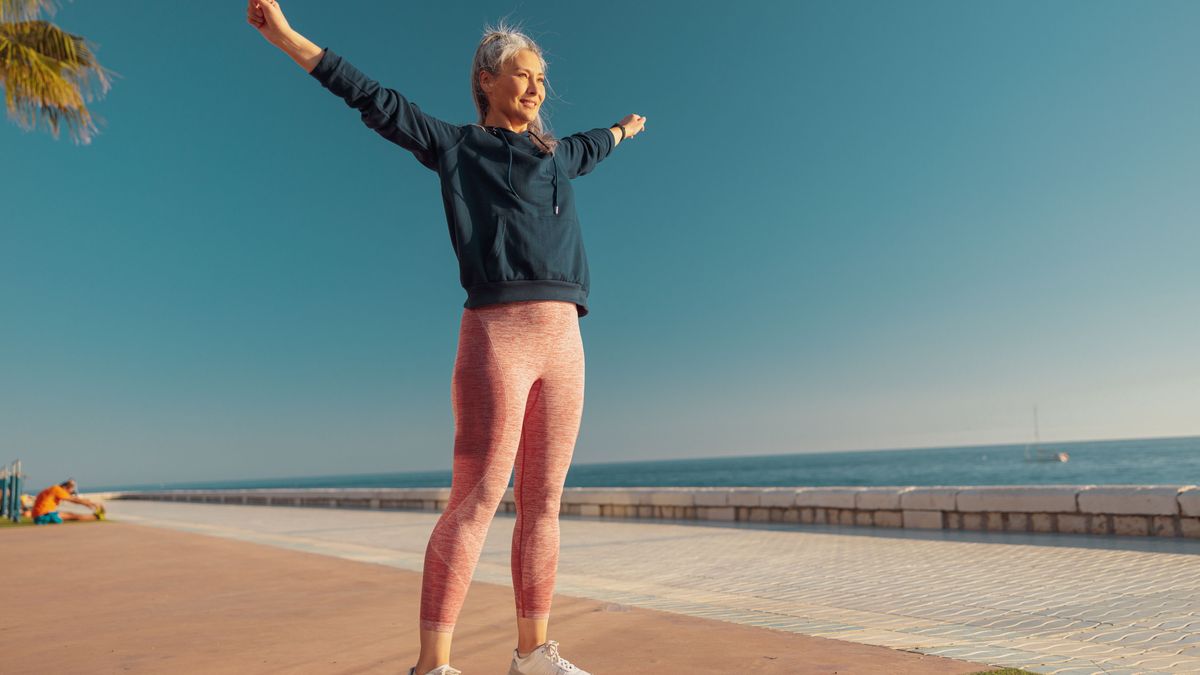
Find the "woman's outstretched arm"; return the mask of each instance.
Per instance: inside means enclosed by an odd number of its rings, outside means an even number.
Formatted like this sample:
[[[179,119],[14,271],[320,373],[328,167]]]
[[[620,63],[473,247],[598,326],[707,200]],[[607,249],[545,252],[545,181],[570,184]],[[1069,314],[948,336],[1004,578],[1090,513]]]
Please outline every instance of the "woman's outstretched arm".
[[[291,28],[281,10],[277,0],[248,0],[248,22],[260,32],[266,40],[286,53],[307,72],[311,72],[321,59],[322,49]]]
[[[559,139],[560,157],[564,160],[567,178],[573,179],[591,172],[597,164],[609,155],[622,140],[622,134],[617,125],[625,127],[624,139],[640,134],[644,129],[646,117],[631,113],[616,124],[603,129],[599,128],[570,135]]]
[[[248,20],[269,42],[282,50],[323,86],[359,112],[365,125],[390,141],[410,151],[425,167],[437,171],[440,155],[462,138],[464,131],[462,127],[448,123],[426,113],[395,89],[385,87],[356,68],[339,54],[327,48],[320,48],[290,27],[279,6],[278,0],[248,0]]]

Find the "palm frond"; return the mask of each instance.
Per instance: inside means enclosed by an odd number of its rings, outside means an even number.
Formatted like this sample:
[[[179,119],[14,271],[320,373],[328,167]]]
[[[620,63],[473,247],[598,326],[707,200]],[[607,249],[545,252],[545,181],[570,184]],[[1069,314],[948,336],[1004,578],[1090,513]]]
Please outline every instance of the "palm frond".
[[[31,129],[44,119],[57,139],[61,125],[69,127],[76,142],[89,143],[96,128],[83,100],[92,100],[91,77],[95,75],[102,95],[111,85],[108,72],[97,62],[84,37],[67,33],[52,24],[42,21],[0,22],[0,85],[4,86],[8,114],[24,128]]]
[[[56,10],[55,0],[0,0],[0,22],[13,21],[20,21],[36,19],[43,10],[52,17]]]

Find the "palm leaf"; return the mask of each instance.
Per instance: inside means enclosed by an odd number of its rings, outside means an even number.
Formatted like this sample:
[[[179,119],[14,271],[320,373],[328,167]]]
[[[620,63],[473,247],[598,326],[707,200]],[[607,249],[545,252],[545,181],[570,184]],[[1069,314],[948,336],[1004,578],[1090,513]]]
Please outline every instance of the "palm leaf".
[[[111,87],[107,71],[98,64],[84,37],[67,33],[50,23],[36,20],[0,23],[0,85],[4,86],[7,111],[23,128],[32,129],[43,119],[57,139],[61,126],[67,126],[77,142],[89,143],[96,128],[83,99],[91,100],[90,79],[94,74],[103,94]],[[22,0],[0,0],[0,3],[17,4]],[[33,4],[42,0],[24,0]]]
[[[0,22],[29,20],[37,18],[42,11],[46,11],[48,15],[53,15],[56,9],[54,0],[0,0]]]

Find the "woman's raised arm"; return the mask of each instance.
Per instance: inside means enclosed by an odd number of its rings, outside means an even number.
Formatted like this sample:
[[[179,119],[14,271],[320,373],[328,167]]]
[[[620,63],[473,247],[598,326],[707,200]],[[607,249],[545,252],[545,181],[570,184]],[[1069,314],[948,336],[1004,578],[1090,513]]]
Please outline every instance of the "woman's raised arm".
[[[460,140],[464,132],[462,127],[448,123],[426,113],[395,89],[385,87],[356,68],[338,54],[327,48],[320,48],[291,28],[284,17],[277,0],[249,0],[248,20],[271,43],[285,52],[328,90],[340,97],[351,107],[358,110],[365,125],[383,137],[408,150],[426,167],[436,171],[441,153]]]
[[[322,49],[291,28],[279,5],[276,0],[248,0],[247,18],[249,23],[257,29],[266,40],[286,53],[307,72],[311,72],[319,62],[322,56]]]

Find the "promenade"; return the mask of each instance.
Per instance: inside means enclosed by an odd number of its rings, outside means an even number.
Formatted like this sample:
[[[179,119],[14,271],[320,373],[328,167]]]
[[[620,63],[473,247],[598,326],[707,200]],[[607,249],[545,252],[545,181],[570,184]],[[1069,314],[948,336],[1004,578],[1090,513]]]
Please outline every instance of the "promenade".
[[[404,675],[416,656],[420,574],[398,568],[175,530],[115,521],[0,529],[0,563],[5,567],[4,612],[0,614],[0,673],[38,672],[224,674]],[[565,655],[599,675],[742,673],[770,674],[891,673],[965,674],[983,670],[979,664],[742,625],[621,604],[555,594],[549,637],[561,641]],[[506,672],[516,638],[511,586],[476,582],[468,594],[454,639],[453,663],[468,675],[492,675]],[[406,534],[424,537],[417,527]]]
[[[658,654],[665,642],[684,644],[680,660],[704,654],[742,659],[717,668],[662,659],[644,672],[916,673],[969,672],[1007,665],[1041,673],[1200,673],[1200,542],[1188,539],[941,531],[767,523],[642,522],[571,516],[561,520],[562,549],[550,635],[600,672],[622,672],[622,650],[636,649]],[[247,542],[369,564],[355,569],[406,573],[375,598],[387,652],[406,654],[412,647],[400,639],[412,632],[425,544],[437,513],[173,503],[117,500],[108,502],[114,525],[131,524]],[[509,556],[512,516],[499,514],[489,533],[468,600],[486,603],[486,617],[465,613],[456,636],[455,666],[470,665],[473,652],[458,650],[465,642],[492,651],[512,640]],[[637,639],[628,635],[591,655],[585,645],[605,626],[620,626],[632,617],[650,616],[658,625]],[[760,655],[746,648],[748,636],[797,640]],[[316,593],[318,609],[342,604],[323,592]],[[718,626],[709,638],[682,632],[692,620],[701,632]],[[323,672],[401,672],[364,669]],[[281,565],[277,571],[289,577],[293,568]],[[480,662],[476,673],[496,669]]]

